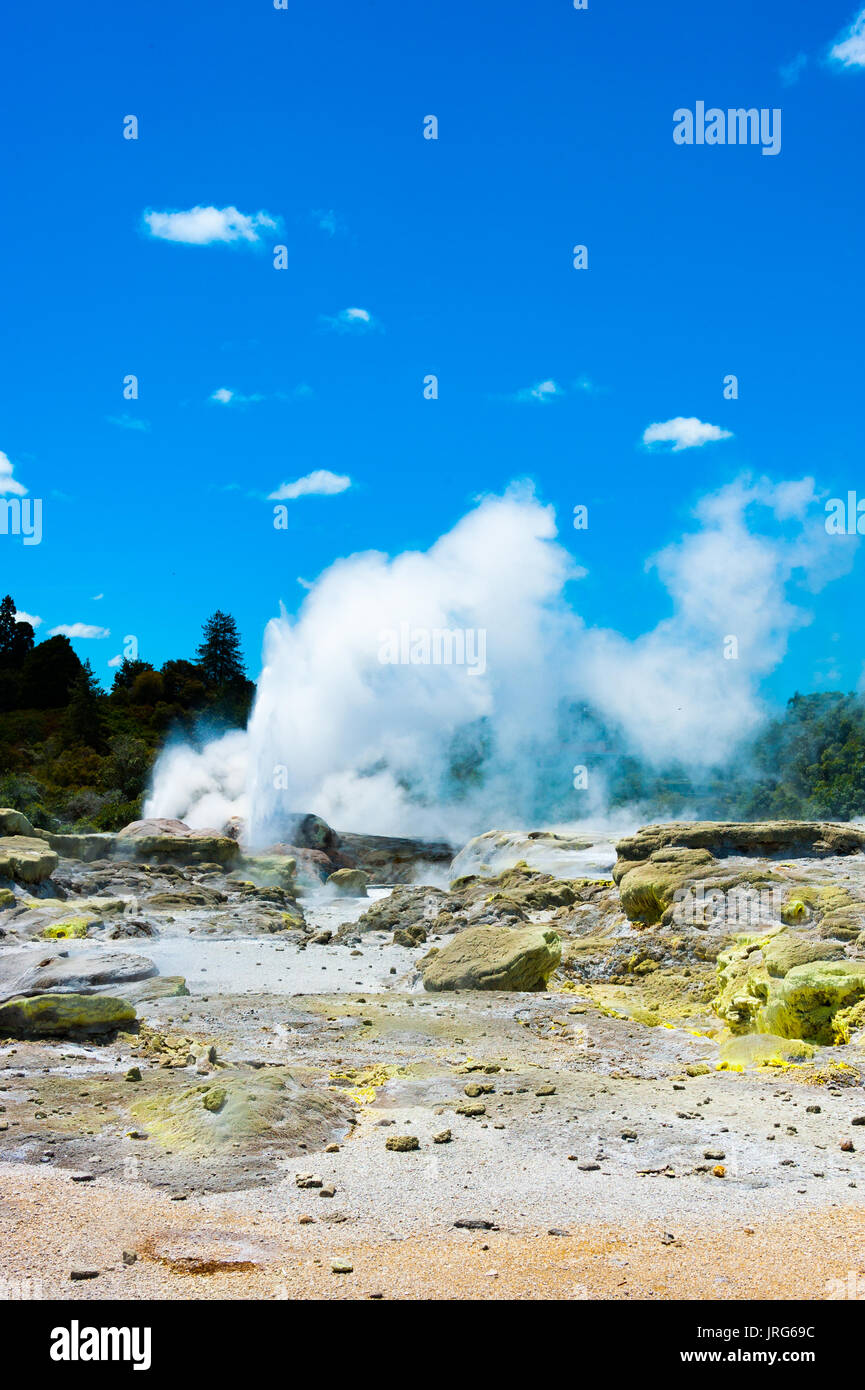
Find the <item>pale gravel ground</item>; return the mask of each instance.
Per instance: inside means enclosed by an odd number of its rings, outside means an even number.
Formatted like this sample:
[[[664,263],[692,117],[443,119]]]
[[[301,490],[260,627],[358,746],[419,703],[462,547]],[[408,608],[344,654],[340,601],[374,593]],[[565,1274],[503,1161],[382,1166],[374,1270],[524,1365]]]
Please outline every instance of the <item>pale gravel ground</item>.
[[[865,1269],[862,1154],[840,1152],[839,1139],[865,1135],[849,1121],[865,1111],[862,1088],[802,1086],[788,1076],[717,1074],[683,1080],[687,1062],[714,1059],[715,1045],[681,1030],[647,1029],[591,1011],[569,1023],[575,1034],[566,1044],[549,1036],[549,1021],[573,1005],[574,995],[418,995],[416,956],[377,934],[364,939],[359,957],[342,946],[296,948],[272,939],[179,937],[121,944],[156,960],[162,973],[188,975],[191,998],[161,1001],[142,1013],[161,1026],[177,1018],[195,1036],[216,1036],[229,1063],[251,1055],[328,1072],[344,1057],[356,1066],[395,1064],[412,1070],[382,1086],[336,1154],[312,1153],[286,1162],[284,1179],[251,1189],[171,1200],[165,1191],[107,1176],[79,1185],[63,1169],[11,1161],[0,1165],[0,1278],[42,1280],[41,1296],[65,1298],[355,1298],[377,1293],[399,1298],[821,1298],[829,1281]],[[78,1076],[127,1066],[115,1049],[57,1044],[2,1049],[0,1067],[25,1066],[35,1089],[44,1068]],[[486,1117],[471,1120],[452,1111],[470,1077],[460,1072],[467,1055],[510,1068],[495,1075]],[[249,1260],[250,1269],[190,1275],[160,1262],[191,1249],[222,1261]],[[308,915],[319,926],[356,918],[366,903],[318,903]],[[293,1174],[306,1169],[335,1184],[333,1200],[296,1188]],[[725,1152],[726,1178],[693,1172],[708,1146]],[[384,1140],[393,1133],[417,1134],[420,1152],[390,1154]],[[499,1232],[455,1232],[458,1217],[484,1217],[502,1228]],[[331,1258],[346,1253],[355,1267],[351,1276],[331,1273]],[[93,1281],[70,1282],[71,1267],[98,1268]],[[568,1154],[601,1163],[598,1171],[582,1172]],[[454,1142],[434,1146],[431,1135],[449,1126]],[[542,1080],[557,1085],[554,1098],[534,1096]],[[669,1163],[677,1177],[637,1173]],[[140,1252],[131,1268],[121,1264],[123,1248]],[[342,1225],[321,1220],[336,1211],[348,1218]],[[94,1141],[92,1170],[100,1173],[98,1141]]]
[[[355,1299],[377,1294],[397,1299],[738,1299],[827,1299],[830,1280],[865,1281],[865,1215],[857,1208],[749,1220],[742,1214],[726,1222],[678,1218],[672,1243],[663,1243],[667,1223],[656,1215],[621,1224],[575,1219],[564,1236],[529,1226],[517,1232],[418,1232],[395,1240],[372,1236],[346,1226],[298,1225],[293,1214],[282,1219],[233,1200],[216,1213],[208,1202],[175,1203],[137,1186],[71,1185],[57,1174],[12,1165],[3,1169],[0,1266],[8,1297],[24,1295],[55,1299]],[[163,1262],[192,1251],[204,1256],[255,1261],[254,1268],[190,1275]],[[71,1268],[98,1268],[97,1279],[71,1282]],[[331,1272],[333,1258],[347,1258],[354,1270],[345,1276]],[[123,1250],[140,1252],[132,1267],[122,1264]],[[318,1216],[313,1199],[306,1204]]]

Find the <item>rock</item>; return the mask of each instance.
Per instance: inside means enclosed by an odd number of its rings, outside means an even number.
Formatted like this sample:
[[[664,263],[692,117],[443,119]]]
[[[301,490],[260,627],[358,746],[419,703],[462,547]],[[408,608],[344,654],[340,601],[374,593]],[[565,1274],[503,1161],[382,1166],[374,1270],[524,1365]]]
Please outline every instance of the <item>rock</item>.
[[[142,1075],[139,1067],[133,1066],[128,1069],[124,1079],[130,1082],[140,1082],[142,1079]]]
[[[562,958],[560,937],[554,931],[537,927],[514,930],[503,927],[482,926],[468,929],[460,933],[442,949],[429,952],[419,963],[425,990],[430,991],[457,990],[461,989],[527,991],[542,989]]]
[[[0,808],[0,837],[12,837],[45,838],[45,832],[35,829],[27,817],[19,811],[9,808]]]
[[[157,974],[157,967],[150,959],[127,952],[105,952],[95,949],[88,949],[69,956],[58,952],[40,955],[30,950],[24,960],[33,962],[22,969],[19,963],[13,975],[11,968],[13,962],[4,962],[0,957],[0,999],[63,992],[83,994],[147,979]]]
[[[446,1129],[433,1136],[433,1142],[437,1144],[443,1144],[452,1142],[452,1134],[450,1129]]]
[[[410,927],[396,930],[393,935],[392,944],[408,948],[415,948],[425,943],[428,935],[426,928],[422,923],[417,923]]]
[[[865,961],[817,961],[793,967],[784,978],[771,986],[755,1016],[758,1032],[772,1032],[784,1038],[802,1039],[830,1045],[847,1040],[847,1016],[865,997]]]
[[[405,838],[355,834],[340,832],[338,837],[341,854],[347,866],[360,868],[366,872],[371,880],[378,883],[405,884],[421,881],[427,870],[440,875],[453,858],[454,846],[440,842],[427,842]]]
[[[220,891],[197,885],[188,889],[163,891],[150,894],[145,901],[147,909],[155,911],[179,911],[214,906],[226,902],[226,895]]]
[[[418,1138],[413,1135],[395,1135],[387,1138],[385,1145],[387,1150],[397,1152],[408,1152],[417,1150],[421,1147]]]
[[[193,1155],[217,1154],[238,1144],[253,1153],[257,1148],[278,1146],[293,1153],[301,1143],[316,1149],[349,1126],[352,1111],[343,1099],[302,1084],[287,1068],[270,1067],[265,1071],[221,1070],[218,1085],[206,1082],[177,1092],[168,1090],[134,1103],[131,1114],[146,1129],[152,1141],[174,1153],[183,1152]]]
[[[347,1259],[333,1259],[331,1266],[333,1274],[349,1274],[353,1272],[353,1264]]]
[[[367,891],[368,875],[359,869],[341,868],[329,876],[326,881],[328,887],[340,896],[357,897],[367,897]]]
[[[493,1221],[483,1218],[459,1218],[452,1223],[456,1229],[479,1230],[498,1231],[499,1227]]]
[[[211,863],[230,866],[239,858],[240,850],[236,841],[214,829],[193,830],[182,821],[167,819],[146,819],[133,822],[122,829],[115,838],[114,850],[117,855],[145,862],[168,862],[180,864]]]
[[[738,856],[766,858],[812,858],[861,853],[865,848],[865,826],[818,822],[788,821],[753,822],[705,822],[649,825],[616,845],[618,860],[613,876],[617,883],[625,870],[622,865],[646,860],[657,851],[671,846],[710,851],[715,858]]]
[[[570,835],[549,831],[514,832],[491,830],[470,840],[452,860],[449,877],[452,881],[466,875],[496,875],[521,863],[531,868],[564,880],[587,875],[607,877],[615,859],[615,850],[605,833]]]
[[[409,887],[400,885],[396,887],[390,895],[373,903],[356,922],[348,925],[344,932],[358,933],[404,929],[432,919],[438,914],[447,895],[441,889],[426,887]]]
[[[64,834],[46,833],[45,837],[49,845],[61,858],[75,860],[88,863],[110,857],[116,839],[113,834],[97,833],[73,834]]]
[[[48,846],[45,840],[29,836],[15,835],[0,838],[0,876],[22,884],[39,884],[50,878],[59,863],[58,855]]]
[[[0,1004],[0,1035],[31,1037],[102,1033],[126,1027],[135,1022],[135,1008],[126,1001],[104,995],[83,995],[72,993],[58,993],[11,999]]]

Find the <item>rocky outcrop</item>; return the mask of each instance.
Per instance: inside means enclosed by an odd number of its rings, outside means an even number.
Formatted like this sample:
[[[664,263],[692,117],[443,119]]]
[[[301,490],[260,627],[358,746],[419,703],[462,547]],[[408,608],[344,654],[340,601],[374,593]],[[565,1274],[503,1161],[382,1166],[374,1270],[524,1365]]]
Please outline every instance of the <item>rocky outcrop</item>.
[[[619,882],[629,864],[647,860],[658,851],[671,847],[709,851],[715,859],[737,856],[768,859],[781,858],[819,858],[865,852],[865,826],[823,822],[774,821],[770,822],[687,822],[643,827],[634,835],[617,843],[618,860],[613,873],[614,881]]]
[[[7,878],[21,884],[36,885],[47,881],[59,864],[58,856],[42,838],[17,834],[0,838],[0,878]]]
[[[345,1133],[353,1121],[353,1109],[347,1101],[330,1093],[305,1086],[290,1072],[280,1067],[267,1072],[223,1071],[211,1081],[176,1093],[168,1092],[135,1103],[131,1114],[146,1128],[149,1138],[166,1150],[205,1156],[242,1144],[245,1152],[274,1143],[289,1154],[317,1148]]]
[[[448,868],[453,856],[453,846],[440,842],[427,842],[408,838],[355,834],[339,832],[340,853],[345,867],[361,868],[373,882],[388,884],[406,884],[423,881],[424,874]]]
[[[0,957],[0,999],[48,993],[69,992],[83,994],[156,976],[158,972],[155,964],[147,958],[127,952],[105,952],[93,948],[80,951],[73,955],[57,952],[45,954],[31,950],[23,957]]]
[[[493,990],[530,991],[542,989],[562,958],[560,937],[553,931],[534,927],[514,930],[504,927],[483,926],[470,928],[460,933],[444,948],[431,950],[419,963],[425,989],[429,991],[462,990]]]
[[[128,1001],[105,995],[85,995],[73,993],[44,993],[0,1002],[0,1036],[23,1037],[39,1037],[89,1035],[110,1032],[127,1027],[136,1021],[135,1009]]]
[[[114,850],[116,854],[145,862],[169,861],[180,864],[205,864],[231,865],[239,858],[240,850],[238,842],[214,829],[194,830],[181,821],[168,819],[148,819],[130,823],[115,836]]]

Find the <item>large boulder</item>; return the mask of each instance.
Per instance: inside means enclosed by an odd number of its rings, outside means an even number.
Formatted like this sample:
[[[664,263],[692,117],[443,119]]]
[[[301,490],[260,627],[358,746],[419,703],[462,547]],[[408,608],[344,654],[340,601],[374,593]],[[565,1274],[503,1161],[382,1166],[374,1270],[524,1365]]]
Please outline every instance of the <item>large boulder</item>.
[[[16,834],[0,838],[0,877],[10,879],[23,884],[39,884],[50,878],[59,863],[58,855],[49,847],[46,841],[40,838]]]
[[[536,927],[513,930],[507,927],[479,926],[461,931],[444,948],[431,950],[419,963],[425,989],[434,992],[449,990],[491,990],[530,991],[542,989],[561,961],[561,940],[555,931]]]
[[[154,818],[132,822],[121,830],[115,838],[115,853],[146,862],[159,862],[164,861],[187,864],[206,863],[232,864],[239,858],[240,848],[237,841],[213,829],[192,829],[181,820]]]
[[[136,1016],[135,1009],[128,1001],[105,995],[84,995],[73,993],[47,993],[12,999],[0,1003],[0,1036],[24,1037],[85,1035],[103,1033],[126,1027],[135,1022]]]
[[[367,887],[368,877],[362,870],[345,868],[338,870],[329,876],[326,882],[328,887],[338,895],[352,897],[367,897]]]
[[[364,870],[373,882],[389,884],[405,884],[422,881],[425,876],[438,871],[438,875],[447,870],[453,856],[453,846],[442,842],[429,842],[400,837],[355,834],[339,831],[340,856],[345,867],[356,867]]]
[[[8,999],[39,994],[67,992],[82,994],[149,978],[159,974],[156,965],[148,958],[128,952],[95,950],[91,948],[71,954],[56,952],[46,954],[30,949],[24,955],[0,956],[0,998]]]

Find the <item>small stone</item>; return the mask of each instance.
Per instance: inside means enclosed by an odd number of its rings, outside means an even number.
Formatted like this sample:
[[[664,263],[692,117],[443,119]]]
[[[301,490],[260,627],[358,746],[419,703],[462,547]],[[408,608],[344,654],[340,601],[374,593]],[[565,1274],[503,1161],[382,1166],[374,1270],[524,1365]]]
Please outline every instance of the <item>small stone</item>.
[[[810,1105],[806,1107],[806,1113],[811,1114],[820,1114],[822,1109],[820,1105]],[[863,1117],[861,1121],[854,1120],[853,1123],[862,1122],[860,1123],[865,1123],[865,1117]]]
[[[325,1149],[325,1153],[329,1153],[328,1154],[340,1152],[340,1146],[335,1143],[328,1145]]]
[[[865,1125],[865,1115],[861,1115],[852,1118],[851,1123],[854,1126],[860,1126]]]
[[[310,1215],[306,1214],[301,1214],[298,1219],[298,1224],[315,1224],[315,1218]]]
[[[724,1160],[726,1156],[724,1151],[717,1149],[708,1149],[704,1151],[704,1158],[708,1160]]]
[[[395,1135],[388,1138],[385,1146],[387,1150],[397,1152],[406,1152],[418,1150],[420,1147],[419,1141],[415,1135]]]
[[[855,1152],[855,1147],[853,1141],[850,1139],[843,1139],[840,1143],[840,1149],[844,1152]]]
[[[493,1222],[484,1218],[459,1218],[453,1222],[455,1228],[471,1230],[499,1230],[498,1226]]]
[[[332,1261],[331,1267],[333,1274],[349,1274],[353,1272],[353,1264],[347,1259],[338,1259]]]
[[[137,1260],[138,1257],[136,1252],[127,1250],[122,1250],[122,1261],[124,1265],[129,1266],[133,1265]]]
[[[544,1083],[536,1089],[535,1094],[538,1097],[550,1096],[556,1094],[556,1087],[549,1083]]]
[[[584,1161],[578,1163],[578,1168],[582,1171],[596,1171],[600,1169],[600,1164],[592,1161]]]
[[[333,1198],[335,1195],[335,1186],[326,1185],[321,1187],[317,1194],[321,1198]]]
[[[446,1129],[433,1136],[433,1143],[440,1144],[450,1143],[452,1140],[452,1134],[450,1129]]]
[[[716,1164],[712,1171],[714,1176],[718,1178],[725,1178],[726,1174],[726,1167],[722,1164]]]
[[[99,1277],[100,1271],[93,1269],[72,1269],[70,1272],[70,1280],[75,1281],[89,1280]]]
[[[142,1078],[140,1068],[136,1066],[131,1066],[125,1074],[125,1080],[132,1082],[140,1082]]]

